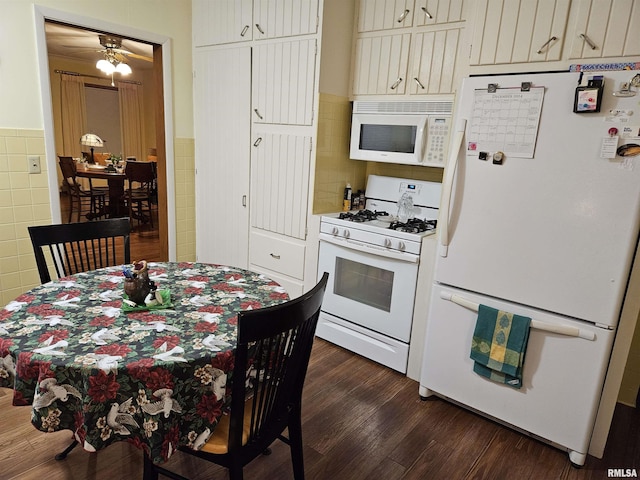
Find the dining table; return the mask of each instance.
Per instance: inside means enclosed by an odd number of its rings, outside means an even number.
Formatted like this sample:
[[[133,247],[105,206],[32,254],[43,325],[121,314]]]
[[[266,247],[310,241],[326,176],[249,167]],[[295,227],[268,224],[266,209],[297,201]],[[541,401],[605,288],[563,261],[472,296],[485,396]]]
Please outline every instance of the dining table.
[[[106,208],[107,212],[97,212],[95,215],[99,217],[106,213],[111,218],[120,217],[125,210],[124,201],[125,185],[126,175],[123,170],[119,170],[111,171],[107,170],[105,166],[99,165],[90,165],[83,168],[78,168],[76,172],[77,177],[92,179],[100,179],[107,180],[109,201]]]
[[[13,388],[13,406],[31,406],[31,425],[44,432],[69,430],[86,451],[96,452],[115,442],[127,441],[141,449],[156,463],[163,463],[180,447],[200,448],[214,430],[220,418],[229,410],[239,312],[280,304],[290,299],[284,288],[263,274],[223,265],[188,262],[148,262],[147,273],[160,295],[150,295],[139,305],[130,301],[124,292],[125,275],[130,276],[132,265],[113,266],[57,279],[39,286],[21,295],[0,310],[0,387]]]

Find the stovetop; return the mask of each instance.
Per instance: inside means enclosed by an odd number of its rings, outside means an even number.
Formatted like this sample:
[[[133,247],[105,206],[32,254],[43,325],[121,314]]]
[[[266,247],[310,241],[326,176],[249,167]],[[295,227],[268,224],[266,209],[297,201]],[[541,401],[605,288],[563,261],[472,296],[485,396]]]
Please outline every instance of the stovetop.
[[[385,211],[373,211],[365,209],[355,211],[343,212],[338,214],[338,220],[345,220],[350,222],[363,223],[376,222],[371,224],[373,226],[402,232],[420,234],[418,233],[430,232],[436,228],[437,221],[435,219],[427,220],[428,219],[413,218],[402,221]]]

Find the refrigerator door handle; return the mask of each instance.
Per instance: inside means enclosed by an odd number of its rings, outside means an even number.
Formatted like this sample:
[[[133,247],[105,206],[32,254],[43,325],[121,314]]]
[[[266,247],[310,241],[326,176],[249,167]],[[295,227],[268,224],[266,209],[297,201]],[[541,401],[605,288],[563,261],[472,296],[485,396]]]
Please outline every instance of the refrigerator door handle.
[[[587,330],[574,327],[567,325],[558,324],[558,325],[545,322],[533,319],[531,319],[531,328],[574,337],[579,337],[588,340],[594,341],[596,337],[594,332]],[[461,296],[442,291],[439,296],[443,299],[450,301],[468,309],[477,312],[479,307],[477,303],[472,302]]]
[[[440,231],[439,238],[440,243],[439,248],[439,255],[446,258],[448,252],[449,238],[449,233],[448,229],[449,223],[451,204],[450,206],[453,186],[453,181],[457,165],[459,153],[462,146],[467,120],[461,117],[458,122],[451,150],[449,163],[448,163],[442,189],[442,200],[440,210],[442,221],[437,224]]]

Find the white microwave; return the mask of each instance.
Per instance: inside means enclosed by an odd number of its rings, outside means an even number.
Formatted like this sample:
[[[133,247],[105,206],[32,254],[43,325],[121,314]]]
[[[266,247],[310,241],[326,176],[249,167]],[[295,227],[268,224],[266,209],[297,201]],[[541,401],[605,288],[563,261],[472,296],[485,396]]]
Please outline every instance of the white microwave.
[[[397,102],[355,101],[353,107],[350,148],[350,159],[413,165],[435,166],[444,167],[447,156],[453,101],[421,101]]]

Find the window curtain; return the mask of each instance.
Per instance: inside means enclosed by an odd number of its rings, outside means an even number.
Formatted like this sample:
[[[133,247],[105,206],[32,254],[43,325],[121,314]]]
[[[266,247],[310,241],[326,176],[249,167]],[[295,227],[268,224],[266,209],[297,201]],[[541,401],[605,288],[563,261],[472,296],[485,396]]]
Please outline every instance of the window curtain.
[[[61,110],[63,150],[63,156],[82,157],[81,152],[83,147],[80,143],[80,138],[85,132],[87,122],[84,83],[82,77],[75,75],[61,74]]]
[[[121,122],[121,133],[123,153],[123,160],[131,156],[135,156],[137,160],[146,160],[144,153],[144,128],[143,99],[142,86],[137,84],[132,83],[118,82],[119,100]]]

